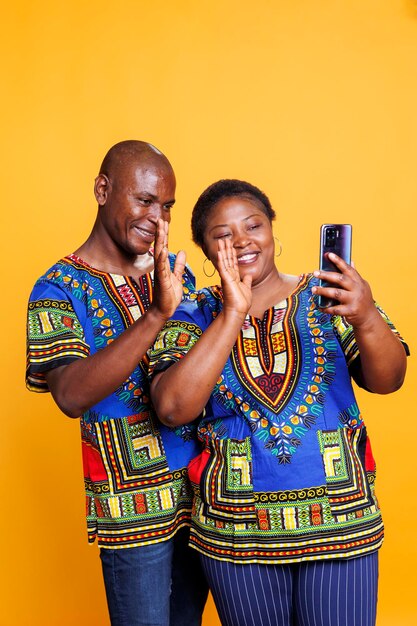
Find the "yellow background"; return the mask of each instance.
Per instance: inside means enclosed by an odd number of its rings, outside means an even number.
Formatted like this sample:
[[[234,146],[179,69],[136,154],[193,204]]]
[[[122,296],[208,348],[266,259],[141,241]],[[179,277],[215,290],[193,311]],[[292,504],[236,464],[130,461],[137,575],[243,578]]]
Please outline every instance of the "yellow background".
[[[96,211],[92,190],[94,177],[105,151],[116,141],[135,137],[151,141],[170,157],[178,178],[178,192],[171,233],[171,249],[184,246],[201,285],[208,283],[202,274],[202,256],[189,239],[189,221],[192,204],[206,185],[223,176],[249,179],[268,193],[278,214],[275,230],[285,248],[279,261],[281,270],[296,273],[316,269],[320,223],[336,221],[353,223],[355,264],[372,285],[375,298],[384,306],[416,353],[417,121],[417,2],[400,0],[259,0],[219,1],[176,0],[144,1],[73,0],[15,1],[2,6],[0,42],[3,67],[1,108],[2,342],[1,500],[0,625],[108,625],[97,549],[86,545],[78,423],[62,416],[48,395],[32,395],[24,389],[25,309],[32,283],[55,260],[79,246],[89,233]],[[378,626],[410,626],[416,623],[416,445],[416,357],[409,359],[408,379],[402,390],[386,398],[357,393],[371,435],[379,469],[377,488],[386,524],[386,541],[381,553]],[[212,604],[206,609],[204,626],[218,625]]]

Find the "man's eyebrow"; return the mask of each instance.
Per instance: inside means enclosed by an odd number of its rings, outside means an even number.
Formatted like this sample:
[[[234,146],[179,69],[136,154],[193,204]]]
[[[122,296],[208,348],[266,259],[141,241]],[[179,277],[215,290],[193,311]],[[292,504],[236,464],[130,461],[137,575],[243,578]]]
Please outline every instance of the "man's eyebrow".
[[[154,199],[158,198],[155,195],[145,190],[141,191],[137,191],[133,194],[138,197],[141,196],[146,196],[149,198]]]
[[[145,190],[143,191],[135,192],[135,197],[141,197],[145,196],[150,199],[155,200],[159,199],[158,198],[157,196]],[[175,198],[174,198],[164,202],[164,205],[169,204],[175,204],[176,200]]]

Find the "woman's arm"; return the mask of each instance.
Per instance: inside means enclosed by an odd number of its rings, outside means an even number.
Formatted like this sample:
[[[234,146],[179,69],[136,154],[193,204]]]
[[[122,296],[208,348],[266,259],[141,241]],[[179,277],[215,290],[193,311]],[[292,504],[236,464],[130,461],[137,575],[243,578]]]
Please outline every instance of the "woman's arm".
[[[70,417],[78,417],[92,406],[112,393],[129,377],[153,342],[158,332],[180,303],[182,295],[182,275],[185,264],[185,252],[180,252],[177,256],[174,271],[170,271],[167,246],[168,224],[159,219],[155,248],[155,285],[153,302],[145,314],[106,347],[87,357],[78,359],[69,364],[49,370],[45,375],[50,391],[61,410]]]
[[[369,284],[361,277],[354,267],[347,264],[339,257],[332,253],[329,258],[339,269],[341,273],[317,271],[314,276],[324,279],[328,282],[334,284],[334,287],[313,287],[313,293],[337,299],[340,304],[324,309],[331,315],[339,315],[344,317],[348,323],[352,325],[359,351],[361,364],[358,382],[371,391],[382,394],[390,393],[400,388],[404,380],[406,369],[406,356],[404,348],[399,340],[391,330],[376,308],[374,302]]]
[[[251,282],[250,276],[241,281],[235,251],[229,241],[219,240],[219,248],[217,265],[223,290],[223,309],[202,335],[186,356],[163,372],[156,375],[151,386],[151,398],[159,418],[166,426],[174,426],[187,423],[197,418],[203,410],[230,354],[250,306],[252,297],[250,288]]]

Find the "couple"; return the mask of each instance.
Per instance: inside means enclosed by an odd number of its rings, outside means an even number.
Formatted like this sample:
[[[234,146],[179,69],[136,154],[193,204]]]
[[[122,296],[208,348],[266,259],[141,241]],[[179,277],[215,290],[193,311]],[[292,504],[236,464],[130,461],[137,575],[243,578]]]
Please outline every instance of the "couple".
[[[112,625],[194,626],[200,623],[209,583],[222,623],[232,626],[274,624],[375,624],[377,590],[377,551],[382,542],[383,528],[374,489],[375,467],[367,434],[350,383],[351,378],[372,392],[387,393],[400,387],[405,374],[406,346],[382,310],[374,304],[369,286],[352,267],[333,257],[340,272],[325,274],[332,287],[325,289],[318,287],[319,274],[290,277],[277,271],[272,223],[275,215],[268,198],[257,188],[243,181],[223,180],[209,187],[198,199],[192,218],[193,238],[218,271],[222,285],[194,292],[194,278],[181,251],[176,258],[167,251],[168,222],[175,199],[175,178],[169,161],[156,148],[143,142],[129,141],[114,145],[104,159],[94,186],[99,211],[89,239],[73,254],[59,261],[36,284],[29,303],[27,385],[33,391],[50,391],[63,413],[81,420],[89,541],[98,540]],[[337,298],[340,304],[322,311],[315,304],[319,294]]]

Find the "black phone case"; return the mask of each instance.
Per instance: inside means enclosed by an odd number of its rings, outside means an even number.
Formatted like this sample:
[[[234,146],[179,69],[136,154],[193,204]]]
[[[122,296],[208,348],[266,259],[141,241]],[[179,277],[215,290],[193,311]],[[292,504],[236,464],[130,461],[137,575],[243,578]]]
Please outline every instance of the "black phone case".
[[[352,226],[349,224],[322,224],[320,234],[320,269],[326,271],[339,271],[333,263],[328,259],[327,254],[333,252],[343,259],[346,263],[351,264]],[[325,308],[334,305],[336,301],[319,295],[317,300],[318,304],[321,308]],[[319,284],[324,287],[333,286],[324,281],[320,280]]]

